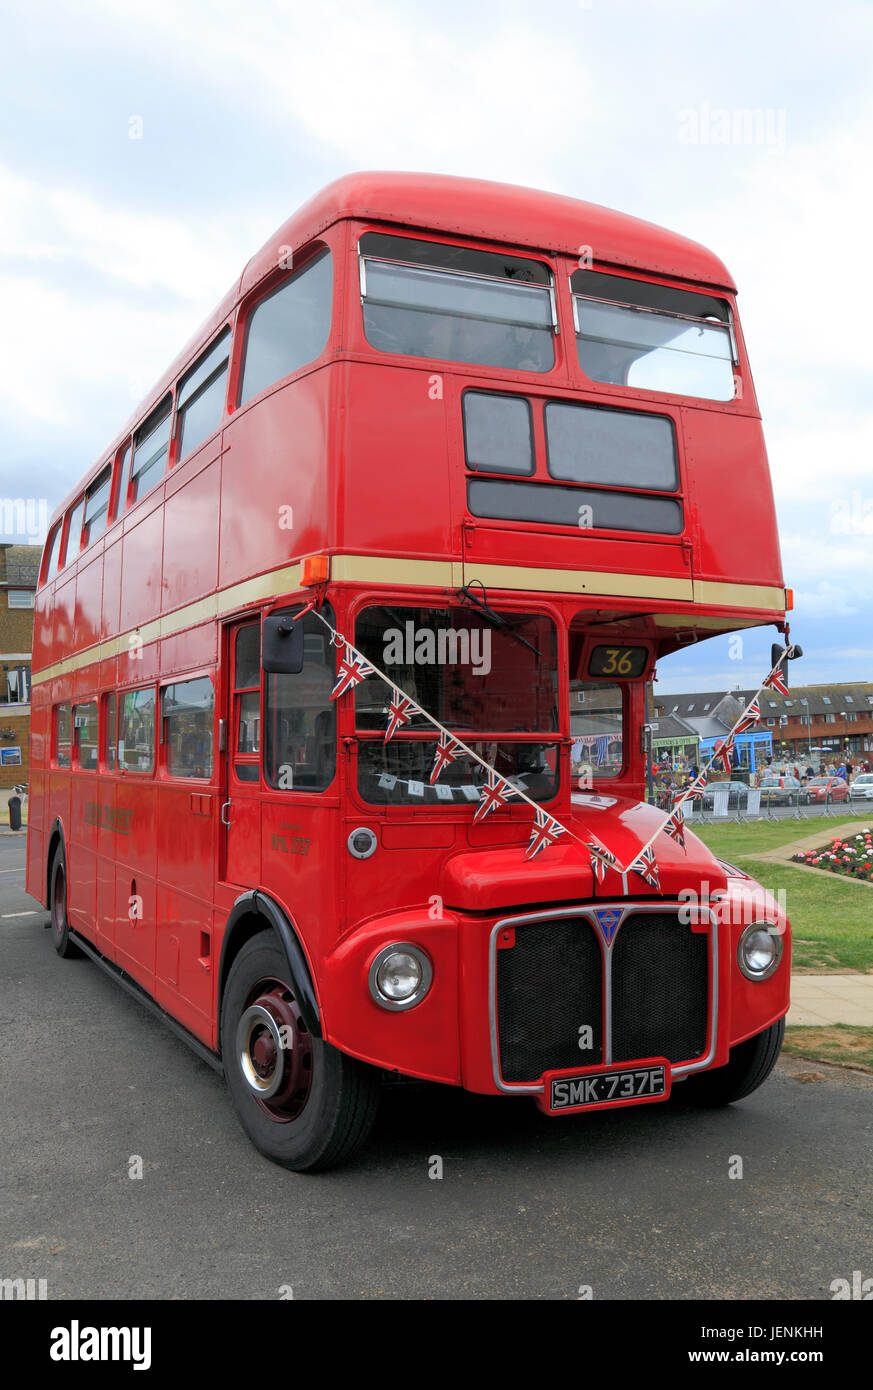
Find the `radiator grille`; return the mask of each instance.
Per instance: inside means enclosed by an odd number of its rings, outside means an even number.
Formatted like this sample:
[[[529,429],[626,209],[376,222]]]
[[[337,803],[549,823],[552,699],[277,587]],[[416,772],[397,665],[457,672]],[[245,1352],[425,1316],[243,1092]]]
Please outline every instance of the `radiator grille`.
[[[602,955],[596,934],[587,918],[573,918],[517,925],[515,947],[497,950],[497,1017],[502,1079],[517,1082],[537,1080],[545,1070],[589,1066],[603,1061]],[[593,1029],[593,1047],[584,1051],[579,1048],[579,1029],[586,1024]]]
[[[660,1055],[675,1063],[702,1055],[706,1044],[708,1003],[708,934],[682,924],[675,913],[634,914],[624,920],[615,940],[612,963],[613,1057],[617,1061]]]
[[[515,925],[515,946],[496,950],[496,994],[500,1073],[505,1083],[537,1082],[544,1071],[586,1067],[601,1064],[606,1054],[603,1005],[603,956],[598,932],[589,917],[580,916]],[[680,923],[676,911],[628,914],[613,940],[611,964],[611,1060],[619,1062],[658,1055],[674,1062],[693,1060],[705,1051],[708,1015],[709,936]],[[579,1028],[586,1024],[592,1026],[594,1046],[586,1051],[579,1048]]]

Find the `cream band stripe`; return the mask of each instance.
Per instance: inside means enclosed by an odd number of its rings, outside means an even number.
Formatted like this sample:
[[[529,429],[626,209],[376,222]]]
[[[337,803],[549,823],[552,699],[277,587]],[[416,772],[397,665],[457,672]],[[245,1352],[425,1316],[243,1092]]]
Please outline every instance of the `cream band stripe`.
[[[714,604],[785,612],[785,590],[759,585],[727,584],[604,572],[496,565],[359,555],[335,555],[329,558],[331,582],[410,585],[456,589],[479,579],[486,588],[546,593],[584,594]],[[137,636],[144,646],[162,637],[169,637],[251,603],[300,589],[300,562],[228,587],[74,655],[32,675],[34,686],[129,651],[131,638]],[[656,622],[695,626],[693,610],[686,615],[655,615]],[[696,625],[703,627],[719,621],[710,617],[700,617]]]

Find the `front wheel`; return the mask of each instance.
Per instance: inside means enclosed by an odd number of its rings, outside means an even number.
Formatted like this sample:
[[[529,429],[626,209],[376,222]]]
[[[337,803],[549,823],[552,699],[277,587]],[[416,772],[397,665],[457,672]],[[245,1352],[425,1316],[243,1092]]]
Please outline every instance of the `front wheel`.
[[[221,1047],[224,1072],[237,1115],[256,1148],[273,1161],[295,1171],[322,1171],[346,1161],[367,1140],[377,1109],[379,1073],[340,1052],[308,1031],[301,1013],[287,958],[273,934],[267,931],[247,941],[230,969],[221,1008]]]
[[[783,1018],[769,1028],[731,1049],[729,1062],[726,1066],[691,1075],[675,1092],[677,1101],[705,1107],[717,1107],[727,1105],[744,1098],[760,1087],[770,1074],[780,1054],[784,1038],[785,1022]]]

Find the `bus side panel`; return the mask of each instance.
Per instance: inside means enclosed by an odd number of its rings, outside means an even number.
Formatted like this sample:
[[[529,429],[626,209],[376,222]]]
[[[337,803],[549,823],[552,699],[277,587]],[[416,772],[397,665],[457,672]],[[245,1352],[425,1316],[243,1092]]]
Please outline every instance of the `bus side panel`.
[[[115,937],[113,958],[150,992],[154,992],[156,924],[155,859],[156,786],[151,782],[135,783],[132,777],[119,781],[116,794],[116,819],[121,821],[122,812],[130,810],[130,834],[117,834],[115,842],[115,900],[114,917]]]
[[[32,650],[32,670],[37,672],[52,662],[52,589],[47,587],[36,594],[34,609],[34,620]]]
[[[123,563],[121,589],[120,629],[123,634],[151,620],[159,613],[161,578],[163,511],[158,507],[124,533],[123,542]]]
[[[214,664],[217,654],[217,625],[215,620],[161,639],[161,671],[164,678],[202,666],[208,666]]]
[[[76,590],[74,616],[75,641],[78,648],[88,647],[100,640],[101,630],[101,613],[103,574],[103,555],[98,555],[85,566],[80,566],[76,578]]]
[[[324,805],[316,794],[305,800],[303,796],[291,794],[287,800],[263,800],[261,804],[262,843],[261,878],[264,890],[286,908],[296,928],[311,963],[332,950],[341,926],[339,893],[341,876],[336,865],[336,838],[340,812],[338,806]],[[317,983],[317,964],[312,973]],[[349,857],[343,845],[342,853]]]
[[[232,416],[224,434],[225,452],[222,458],[219,585],[223,587],[257,573],[288,564],[293,557],[324,549],[329,541],[329,519],[333,504],[329,496],[326,465],[329,427],[328,390],[332,368],[328,366],[280,387],[260,400],[256,407]]]
[[[52,608],[52,629],[50,655],[50,662],[55,663],[69,656],[72,651],[78,649],[74,639],[75,581],[74,572],[65,582],[56,584]]]
[[[120,536],[115,542],[107,547],[104,553],[104,563],[101,614],[101,637],[105,641],[116,637],[119,631],[119,622],[121,582],[122,544]]]
[[[399,555],[449,556],[452,552],[452,523],[445,402],[440,395],[432,399],[434,372],[355,363],[349,365],[345,442],[342,455],[339,547],[355,553],[395,553]]]
[[[132,833],[129,818],[116,816],[116,807],[119,802],[119,794],[125,784],[110,776],[103,776],[100,780],[100,807],[97,834],[96,879],[96,935],[99,949],[110,957],[114,956],[115,928],[115,863],[118,837]]]
[[[101,827],[98,832],[98,853],[96,857],[96,943],[99,949],[110,958],[115,958],[115,849],[112,843],[113,831]],[[107,782],[102,789],[102,805],[107,808],[106,814],[111,816],[115,801],[115,786]]]
[[[212,1045],[212,909],[206,904],[159,882],[157,890],[158,918],[155,975],[155,997],[158,1003],[207,1045]]]
[[[694,574],[696,580],[766,585],[781,588],[783,584],[773,493],[760,419],[684,407],[682,411],[689,492],[695,503],[696,523]],[[725,479],[742,479],[742,486],[725,487]]]
[[[69,898],[68,908],[71,924],[90,940],[96,941],[96,858],[99,810],[97,777],[84,773],[73,773],[71,780],[71,802],[68,892]]]
[[[214,829],[217,813],[217,795],[205,781],[200,789],[192,790],[192,784],[162,783],[157,788],[158,919],[157,926],[155,996],[159,1003],[206,1042],[210,1041],[212,984],[211,973],[211,934],[215,836]],[[172,885],[185,884],[184,894]]]
[[[166,499],[164,512],[163,557],[161,611],[165,612],[214,592],[218,574],[218,547],[220,462],[217,457],[213,462],[191,477]],[[218,439],[209,448],[218,448]],[[185,466],[186,473],[191,463],[189,459]]]

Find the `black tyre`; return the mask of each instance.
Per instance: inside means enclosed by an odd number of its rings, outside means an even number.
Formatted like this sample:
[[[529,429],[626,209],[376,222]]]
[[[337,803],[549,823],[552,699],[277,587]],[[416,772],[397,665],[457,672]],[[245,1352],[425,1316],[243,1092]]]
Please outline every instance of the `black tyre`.
[[[676,1088],[675,1095],[677,1102],[709,1107],[724,1106],[744,1098],[761,1086],[770,1074],[780,1054],[784,1038],[785,1022],[783,1018],[771,1027],[731,1049],[729,1062],[726,1066],[690,1076],[686,1081]]]
[[[58,954],[64,958],[78,958],[83,954],[71,939],[67,910],[67,872],[64,847],[58,844],[52,862],[49,881],[50,885],[49,904],[51,919],[50,923],[53,943]]]
[[[346,1161],[366,1140],[374,1122],[378,1098],[379,1072],[348,1057],[309,1032],[302,1018],[287,958],[272,932],[264,932],[247,941],[236,958],[228,976],[221,1007],[222,1062],[233,1104],[244,1129],[258,1150],[278,1164],[295,1171],[322,1171]]]

